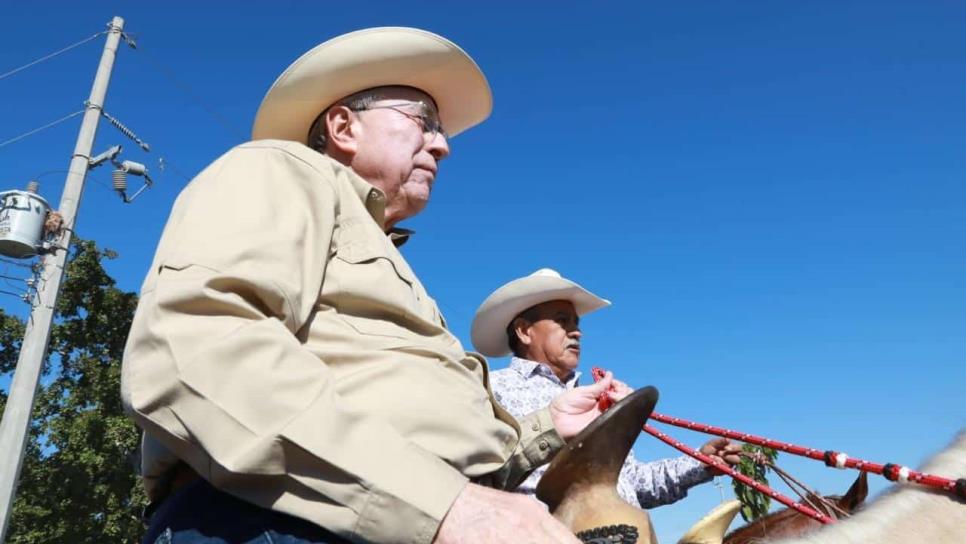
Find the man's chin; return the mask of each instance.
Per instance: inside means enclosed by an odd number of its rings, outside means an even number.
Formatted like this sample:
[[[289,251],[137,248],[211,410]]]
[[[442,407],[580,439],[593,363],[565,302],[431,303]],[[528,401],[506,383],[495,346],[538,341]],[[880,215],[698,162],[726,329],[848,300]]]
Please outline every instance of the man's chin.
[[[579,364],[579,358],[573,357],[568,356],[560,361],[563,367],[571,371],[577,371]]]
[[[420,195],[414,195],[409,198],[410,209],[413,210],[413,216],[421,212],[425,209],[429,202],[429,195],[425,195],[425,198]]]
[[[421,179],[411,180],[405,186],[405,193],[411,206],[418,206],[420,210],[425,207],[430,199],[433,185],[432,181]]]

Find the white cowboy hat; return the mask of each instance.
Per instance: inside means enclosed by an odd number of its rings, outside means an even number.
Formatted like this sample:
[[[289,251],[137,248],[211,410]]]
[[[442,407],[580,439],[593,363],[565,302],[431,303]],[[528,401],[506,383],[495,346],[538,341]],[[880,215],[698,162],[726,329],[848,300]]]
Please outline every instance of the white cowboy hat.
[[[489,357],[497,357],[508,355],[510,351],[506,330],[511,321],[524,310],[542,303],[557,300],[566,300],[572,302],[578,315],[582,315],[610,305],[610,301],[598,297],[574,282],[564,278],[556,271],[548,268],[543,268],[526,277],[516,279],[502,286],[488,296],[478,309],[471,326],[471,340],[476,350]]]
[[[306,143],[310,126],[321,112],[342,98],[359,91],[375,87],[393,85],[414,87],[430,95],[436,102],[443,128],[453,136],[481,122],[488,117],[492,109],[492,96],[486,78],[473,60],[459,47],[443,37],[419,29],[399,27],[383,27],[360,30],[336,37],[317,46],[301,56],[280,75],[269,90],[258,109],[252,131],[252,139],[281,139]]]

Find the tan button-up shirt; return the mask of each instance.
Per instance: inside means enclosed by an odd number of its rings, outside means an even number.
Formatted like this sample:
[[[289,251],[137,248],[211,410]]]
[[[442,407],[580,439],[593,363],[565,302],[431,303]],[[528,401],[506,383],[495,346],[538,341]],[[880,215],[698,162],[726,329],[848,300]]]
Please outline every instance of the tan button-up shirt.
[[[492,399],[485,359],[465,350],[446,326],[438,308],[383,229],[385,196],[348,168],[297,143],[265,140],[239,145],[204,170],[178,197],[144,284],[124,358],[122,392],[128,410],[145,432],[142,467],[149,494],[156,494],[157,478],[179,458],[216,486],[256,504],[306,519],[355,542],[430,542],[447,510],[469,479],[499,488],[512,488],[563,446],[546,410],[533,414],[519,424]]]

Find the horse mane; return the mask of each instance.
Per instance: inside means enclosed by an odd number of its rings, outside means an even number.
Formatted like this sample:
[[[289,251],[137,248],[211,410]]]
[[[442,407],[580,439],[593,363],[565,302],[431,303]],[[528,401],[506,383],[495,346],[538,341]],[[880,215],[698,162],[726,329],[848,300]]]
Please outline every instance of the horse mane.
[[[911,485],[902,485],[886,493],[850,518],[799,538],[762,541],[771,544],[849,544],[864,542],[883,544],[894,544],[920,542],[934,544],[962,544],[966,528],[966,502],[947,492]],[[963,429],[945,450],[934,456],[922,467],[921,471],[953,478],[966,478],[966,429]]]
[[[732,531],[724,537],[723,544],[749,544],[770,538],[789,537],[807,534],[822,527],[821,523],[789,507],[768,514]],[[824,496],[808,493],[807,503],[833,519],[841,519],[840,513],[849,515],[856,512],[867,496],[868,490],[868,474],[862,471],[844,495],[830,495]],[[835,508],[826,507],[830,502]]]
[[[734,543],[736,544],[756,542],[764,540],[766,536],[777,537],[801,534],[808,525],[820,526],[819,522],[813,520],[789,507],[768,514],[730,532],[723,539],[724,544]],[[824,496],[825,499],[838,503],[842,496],[836,495],[834,496]]]

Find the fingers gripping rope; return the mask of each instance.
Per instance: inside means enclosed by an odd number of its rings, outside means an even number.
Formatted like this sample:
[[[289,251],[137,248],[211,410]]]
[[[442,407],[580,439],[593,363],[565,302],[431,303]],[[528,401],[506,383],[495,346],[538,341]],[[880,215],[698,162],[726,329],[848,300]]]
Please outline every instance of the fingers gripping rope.
[[[605,412],[612,406],[613,402],[611,398],[605,394],[601,396],[598,402],[598,407],[601,412]],[[595,383],[603,379],[606,374],[604,370],[598,367],[593,367],[591,372]],[[617,389],[612,384],[609,391],[614,391]]]

